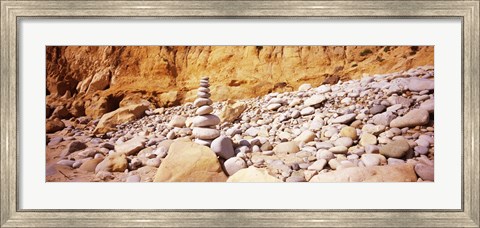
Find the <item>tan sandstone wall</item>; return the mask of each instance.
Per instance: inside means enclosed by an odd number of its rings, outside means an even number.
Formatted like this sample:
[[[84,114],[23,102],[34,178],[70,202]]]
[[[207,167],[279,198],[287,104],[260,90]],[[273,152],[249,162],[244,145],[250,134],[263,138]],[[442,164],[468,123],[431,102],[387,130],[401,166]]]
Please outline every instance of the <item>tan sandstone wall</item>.
[[[395,47],[373,46],[203,46],[168,47],[163,46],[51,46],[46,48],[47,66],[46,72],[47,92],[47,103],[51,106],[65,105],[75,116],[88,115],[96,118],[121,106],[142,100],[150,101],[153,106],[170,106],[194,100],[200,76],[209,76],[210,80],[213,100],[240,99],[259,96],[275,91],[287,91],[296,90],[302,83],[309,83],[315,86],[325,83],[335,83],[339,80],[344,80],[360,78],[364,74],[376,74],[396,72],[420,66],[434,64],[434,48],[430,46],[405,46]]]

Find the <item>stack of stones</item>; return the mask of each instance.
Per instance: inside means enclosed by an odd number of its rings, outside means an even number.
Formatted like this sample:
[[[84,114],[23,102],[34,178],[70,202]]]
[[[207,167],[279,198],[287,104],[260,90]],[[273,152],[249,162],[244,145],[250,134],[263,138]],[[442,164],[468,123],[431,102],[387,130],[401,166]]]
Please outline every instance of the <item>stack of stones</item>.
[[[219,117],[211,113],[213,112],[212,104],[212,100],[210,99],[209,78],[204,76],[200,81],[200,86],[197,94],[197,98],[194,102],[194,106],[197,107],[196,114],[198,115],[192,120],[193,128],[192,134],[195,138],[195,142],[202,145],[209,146],[214,139],[220,136],[220,131],[216,127],[220,122]]]

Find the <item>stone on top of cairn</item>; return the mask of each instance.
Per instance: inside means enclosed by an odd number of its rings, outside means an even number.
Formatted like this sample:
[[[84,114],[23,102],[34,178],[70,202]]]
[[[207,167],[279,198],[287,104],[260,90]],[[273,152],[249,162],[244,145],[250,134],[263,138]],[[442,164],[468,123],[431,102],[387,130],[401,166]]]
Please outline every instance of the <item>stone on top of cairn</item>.
[[[220,119],[216,115],[210,114],[213,112],[213,108],[210,105],[213,103],[209,96],[211,96],[209,88],[209,77],[202,77],[200,81],[200,86],[197,93],[197,98],[194,102],[194,106],[197,107],[196,114],[199,115],[195,117],[192,122],[194,128],[193,129],[192,133],[195,138],[195,142],[202,145],[209,146],[212,140],[220,136],[220,131],[214,127],[220,123]]]

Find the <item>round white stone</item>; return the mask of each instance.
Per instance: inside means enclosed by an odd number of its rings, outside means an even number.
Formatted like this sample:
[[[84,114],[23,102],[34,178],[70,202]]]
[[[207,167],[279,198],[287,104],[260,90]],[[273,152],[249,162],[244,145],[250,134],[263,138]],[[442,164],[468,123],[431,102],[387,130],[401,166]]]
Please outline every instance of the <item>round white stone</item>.
[[[224,165],[226,173],[230,176],[232,175],[241,169],[246,168],[247,166],[247,165],[243,159],[239,157],[233,157],[225,161]]]
[[[228,159],[235,156],[232,140],[229,138],[225,136],[221,136],[212,141],[210,147],[214,153],[215,153],[219,156],[225,159]]]

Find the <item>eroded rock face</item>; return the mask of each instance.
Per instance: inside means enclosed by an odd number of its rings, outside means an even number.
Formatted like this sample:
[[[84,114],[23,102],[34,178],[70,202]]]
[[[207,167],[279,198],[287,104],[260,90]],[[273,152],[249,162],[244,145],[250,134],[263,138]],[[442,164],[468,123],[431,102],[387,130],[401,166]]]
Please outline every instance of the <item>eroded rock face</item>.
[[[214,152],[210,148],[196,144],[197,143],[182,141],[176,141],[170,145],[168,154],[161,164],[155,176],[154,182],[222,182],[226,181],[227,177],[223,171],[219,162]]]
[[[408,112],[405,116],[399,117],[398,117],[390,122],[390,127],[402,128],[405,127],[412,127],[425,125],[429,123],[429,114],[428,110],[422,109],[415,109]]]
[[[86,115],[96,118],[113,110],[100,106],[102,98],[122,96],[126,97],[139,96],[143,99],[152,101],[155,106],[170,106],[194,100],[198,79],[203,75],[211,75],[213,83],[210,85],[215,92],[210,99],[218,101],[230,99],[241,99],[261,96],[273,91],[294,91],[303,84],[307,83],[314,87],[324,83],[335,83],[339,80],[347,80],[351,77],[359,78],[364,73],[370,74],[395,72],[423,65],[433,65],[434,54],[433,47],[417,47],[413,53],[410,47],[399,47],[361,46],[329,47],[313,46],[197,46],[193,47],[145,46],[67,46],[49,46],[46,51],[47,79],[47,102],[55,107],[61,105],[70,107],[74,101],[83,100],[86,105]],[[431,89],[430,83],[422,81],[422,86],[414,89]],[[97,109],[89,106],[95,102]]]

